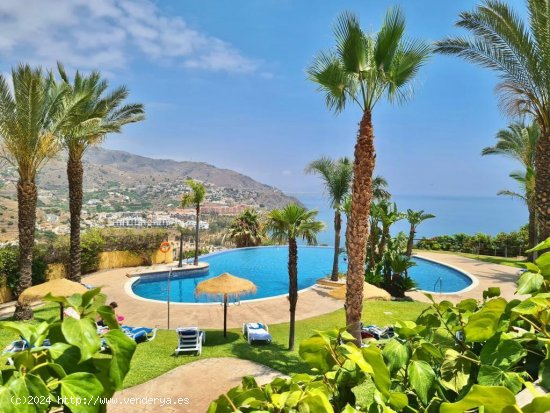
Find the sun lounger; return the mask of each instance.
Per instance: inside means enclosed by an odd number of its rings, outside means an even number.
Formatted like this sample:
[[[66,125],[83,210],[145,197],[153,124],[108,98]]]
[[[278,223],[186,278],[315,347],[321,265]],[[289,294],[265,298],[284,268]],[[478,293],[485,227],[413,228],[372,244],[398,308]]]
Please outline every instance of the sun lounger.
[[[373,338],[377,340],[385,339],[389,339],[395,335],[394,330],[391,326],[382,328],[375,325],[371,325],[365,326],[361,325],[361,335],[362,339],[369,338]]]
[[[175,350],[175,354],[177,355],[181,352],[196,352],[199,356],[202,351],[202,346],[205,341],[205,332],[196,327],[181,327],[176,329],[178,336],[178,346]]]
[[[266,324],[260,323],[243,323],[243,334],[249,343],[251,344],[255,341],[263,341],[269,343],[272,341],[272,337],[270,333]]]
[[[137,343],[145,341],[152,341],[156,336],[157,329],[155,328],[137,327],[121,326],[122,331],[129,337],[133,339]]]

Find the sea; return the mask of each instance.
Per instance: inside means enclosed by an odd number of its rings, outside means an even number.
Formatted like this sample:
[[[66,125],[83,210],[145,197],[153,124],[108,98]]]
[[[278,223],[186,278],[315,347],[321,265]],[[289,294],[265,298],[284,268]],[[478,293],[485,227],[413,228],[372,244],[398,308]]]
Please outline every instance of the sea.
[[[409,208],[415,210],[421,210],[436,215],[435,218],[425,221],[418,227],[416,238],[459,233],[474,234],[479,232],[494,235],[500,232],[506,232],[515,231],[527,223],[528,217],[527,209],[524,203],[520,200],[496,196],[481,197],[469,196],[440,196],[394,195],[391,200],[396,203],[399,210],[404,212]],[[307,208],[313,208],[319,210],[318,219],[326,223],[326,229],[318,235],[318,245],[334,245],[334,232],[333,225],[334,213],[323,194],[311,194],[295,193],[291,194],[299,199]],[[394,235],[400,231],[408,232],[409,228],[407,220],[402,220],[391,227]],[[342,238],[345,233],[345,223],[342,230]]]

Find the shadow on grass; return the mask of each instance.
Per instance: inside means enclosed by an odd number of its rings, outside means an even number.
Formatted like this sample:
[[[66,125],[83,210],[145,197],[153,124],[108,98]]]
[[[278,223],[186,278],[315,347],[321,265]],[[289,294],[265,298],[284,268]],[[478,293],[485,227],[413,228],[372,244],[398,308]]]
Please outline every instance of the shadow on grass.
[[[228,331],[227,333],[227,337],[224,338],[223,331],[219,330],[206,330],[206,340],[202,347],[213,347],[219,345],[229,344],[239,340],[240,336],[239,334],[234,332]]]
[[[246,342],[239,342],[232,346],[231,352],[236,356],[243,359],[247,359],[258,363],[266,365],[285,374],[296,373],[303,373],[310,372],[310,369],[306,363],[302,361],[298,354],[287,349],[287,347],[275,342],[263,344],[258,344],[250,345]]]

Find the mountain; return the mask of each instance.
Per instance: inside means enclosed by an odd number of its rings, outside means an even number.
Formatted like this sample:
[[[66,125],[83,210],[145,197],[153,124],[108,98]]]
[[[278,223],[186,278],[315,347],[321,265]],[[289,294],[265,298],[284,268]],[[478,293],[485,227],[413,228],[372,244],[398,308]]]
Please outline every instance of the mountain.
[[[279,208],[290,202],[299,202],[294,198],[286,195],[278,189],[258,182],[243,174],[227,169],[222,169],[203,162],[176,161],[168,159],[154,159],[125,152],[100,148],[89,148],[84,159],[84,202],[94,199],[103,201],[114,193],[118,196],[110,204],[116,206],[116,210],[167,209],[177,206],[182,193],[185,189],[184,180],[190,178],[199,180],[206,184],[208,201],[235,204],[246,204],[268,209]],[[40,206],[66,210],[68,194],[66,172],[66,157],[61,155],[49,161],[39,174],[38,181]],[[9,218],[13,216],[16,176],[14,168],[7,168],[0,172],[0,205],[9,204]]]

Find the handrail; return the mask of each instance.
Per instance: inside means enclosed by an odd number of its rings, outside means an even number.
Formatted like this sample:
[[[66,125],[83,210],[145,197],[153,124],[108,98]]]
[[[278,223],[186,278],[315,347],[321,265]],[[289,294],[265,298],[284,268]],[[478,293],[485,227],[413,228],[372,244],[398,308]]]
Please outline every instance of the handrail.
[[[436,291],[436,287],[439,282],[440,290],[439,294],[442,294],[442,282],[443,280],[441,276],[440,275],[434,284],[433,289],[434,293]]]

